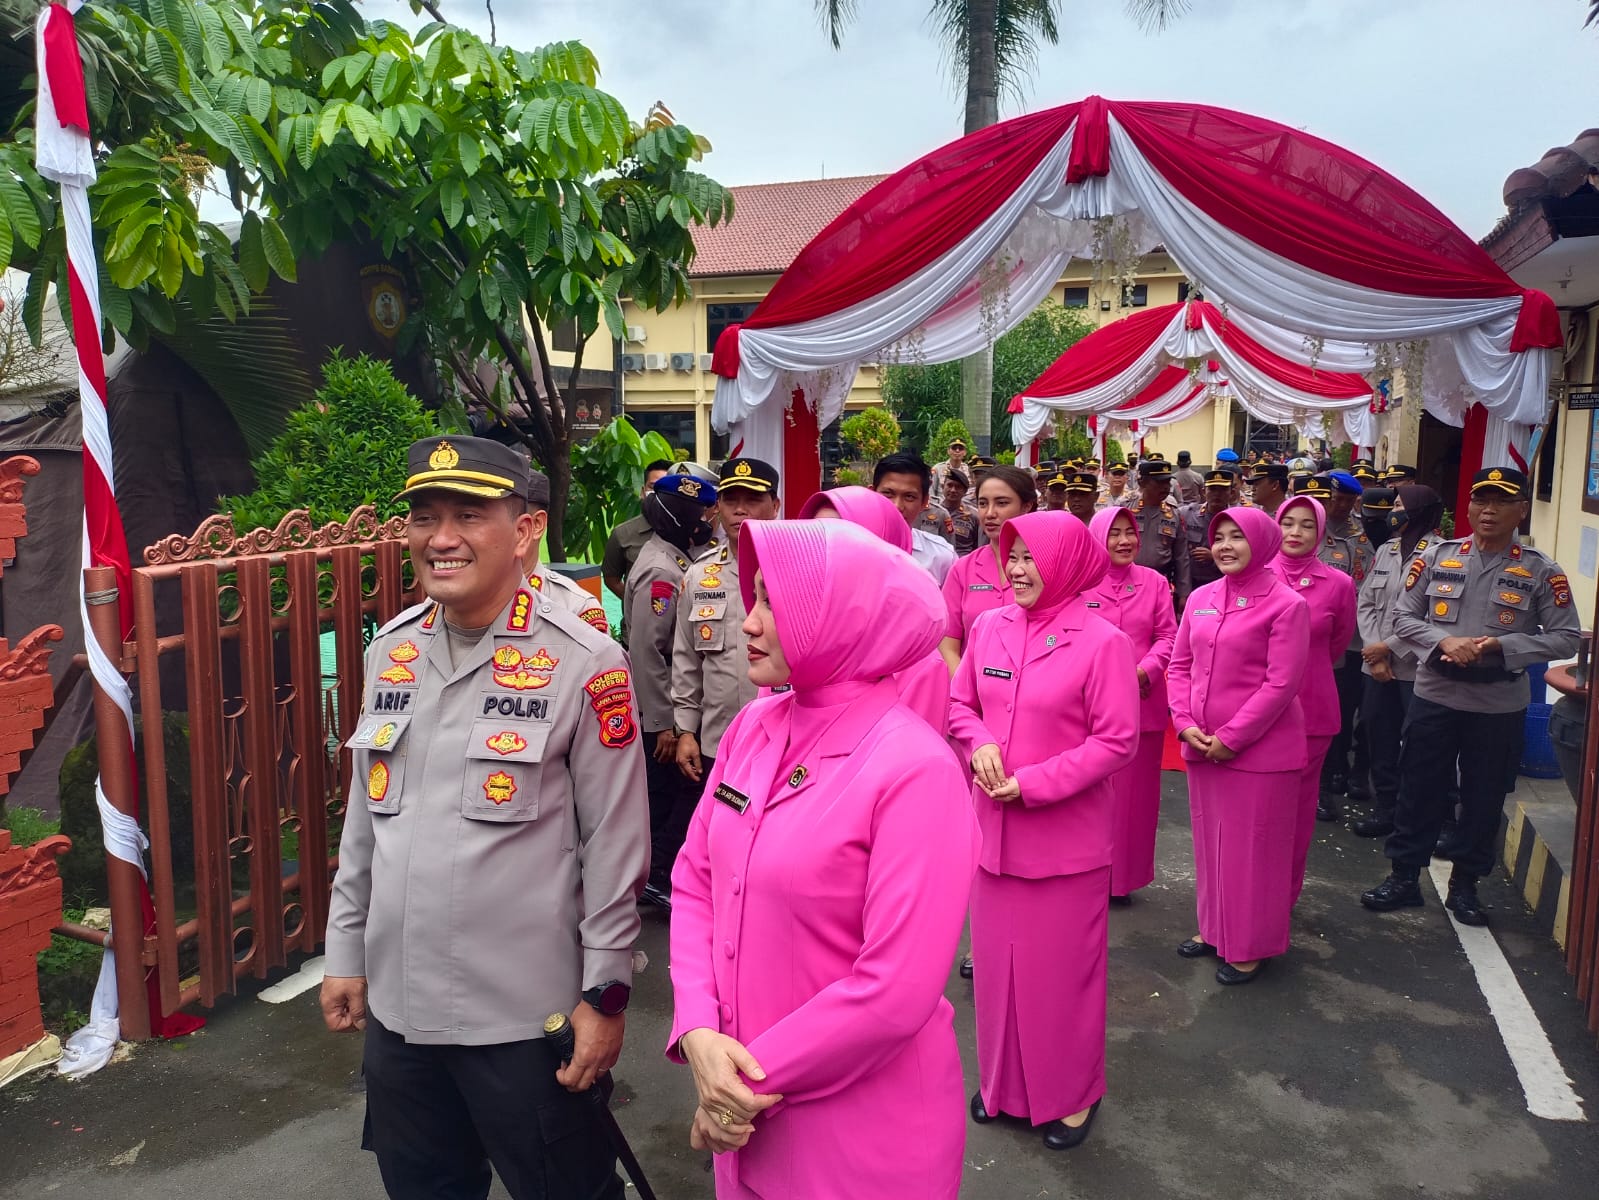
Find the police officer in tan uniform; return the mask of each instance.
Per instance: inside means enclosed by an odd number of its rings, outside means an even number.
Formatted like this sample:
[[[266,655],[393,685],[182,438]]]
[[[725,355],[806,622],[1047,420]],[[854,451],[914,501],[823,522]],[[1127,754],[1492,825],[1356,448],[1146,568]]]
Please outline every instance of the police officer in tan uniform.
[[[1364,689],[1361,654],[1363,642],[1357,627],[1351,646],[1333,672],[1339,696],[1341,725],[1328,750],[1323,769],[1323,795],[1316,816],[1323,821],[1337,821],[1342,814],[1333,797],[1344,795],[1356,802],[1369,799],[1370,756],[1357,722],[1359,706]],[[1359,594],[1376,553],[1355,510],[1364,486],[1352,473],[1335,470],[1316,477],[1326,487],[1326,531],[1318,555],[1322,562],[1352,578]]]
[[[671,870],[700,794],[677,767],[671,688],[671,670],[678,602],[684,577],[692,563],[703,556],[712,536],[711,523],[717,496],[716,476],[698,463],[677,463],[654,484],[642,507],[653,532],[628,574],[623,592],[629,652],[635,677],[645,753],[651,816],[652,870],[644,898],[662,907],[669,907]]]
[[[1401,780],[1393,831],[1384,848],[1392,870],[1386,881],[1361,896],[1364,906],[1380,911],[1424,904],[1417,877],[1431,859],[1447,812],[1447,781],[1459,770],[1461,813],[1446,906],[1462,924],[1487,925],[1475,884],[1492,869],[1494,845],[1505,797],[1519,762],[1530,692],[1526,667],[1575,655],[1580,641],[1580,622],[1572,603],[1569,581],[1556,562],[1519,541],[1516,528],[1527,517],[1531,498],[1526,475],[1508,466],[1480,470],[1473,478],[1468,512],[1472,535],[1436,543],[1409,562],[1394,624],[1396,636],[1411,646],[1420,662],[1401,752]]]
[[[1114,463],[1105,468],[1103,488],[1095,509],[1101,509],[1114,506],[1127,506],[1134,502],[1136,495],[1127,490],[1126,485],[1129,475],[1129,469],[1126,463]]]
[[[1170,496],[1172,468],[1164,459],[1152,457],[1139,465],[1139,498],[1127,507],[1140,526],[1140,540],[1136,563],[1157,570],[1175,587],[1177,596],[1184,597],[1191,591],[1190,559],[1178,518],[1177,509]]]
[[[514,1200],[561,1196],[621,1200],[614,1154],[582,1093],[615,1064],[623,1041],[639,895],[648,867],[648,819],[629,672],[621,650],[610,638],[528,586],[522,562],[534,543],[527,467],[510,448],[483,439],[446,437],[413,444],[409,458],[409,552],[427,601],[404,612],[377,631],[366,657],[363,705],[351,739],[352,780],[329,911],[321,1008],[330,1030],[365,1030],[366,1135],[389,1195],[399,1200],[488,1194],[491,1159]],[[564,1068],[542,1038],[546,1015],[570,1011],[576,1052]]]
[[[1097,506],[1098,478],[1088,471],[1075,471],[1065,476],[1065,509],[1086,524],[1092,520]],[[1054,480],[1062,477],[1058,474],[1051,479],[1051,492],[1055,486]]]
[[[778,471],[761,460],[741,457],[728,460],[721,469],[717,505],[722,533],[714,552],[689,568],[682,581],[682,601],[677,605],[675,638],[671,663],[671,697],[678,769],[695,785],[701,784],[714,764],[721,737],[741,708],[757,696],[757,688],[750,681],[743,624],[746,616],[739,585],[737,548],[740,529],[746,520],[773,520],[779,516]]]
[[[602,633],[609,633],[608,621],[601,602],[589,592],[560,572],[539,561],[539,545],[547,527],[550,490],[549,479],[541,472],[530,468],[527,510],[534,520],[532,548],[523,563],[529,584],[551,603],[577,615]]]
[[[1219,579],[1223,576],[1212,560],[1209,542],[1209,525],[1214,518],[1232,504],[1238,474],[1229,467],[1216,467],[1203,475],[1203,499],[1200,503],[1183,504],[1177,508],[1183,540],[1183,551],[1189,562],[1189,591],[1178,594],[1179,604],[1185,604],[1192,589]]]

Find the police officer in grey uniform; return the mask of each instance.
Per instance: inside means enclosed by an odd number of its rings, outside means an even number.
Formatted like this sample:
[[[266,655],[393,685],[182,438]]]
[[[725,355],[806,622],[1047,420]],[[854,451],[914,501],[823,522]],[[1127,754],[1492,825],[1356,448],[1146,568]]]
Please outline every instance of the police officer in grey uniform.
[[[677,767],[671,688],[671,669],[678,602],[684,577],[692,563],[703,556],[712,535],[710,522],[717,496],[716,477],[706,467],[693,463],[677,463],[656,481],[643,503],[643,512],[653,532],[628,574],[623,597],[630,658],[635,677],[645,753],[651,817],[652,867],[644,898],[662,907],[669,907],[671,869],[685,836],[700,792]]]
[[[532,548],[523,562],[529,584],[549,602],[578,616],[602,633],[609,633],[608,620],[600,601],[577,583],[538,559],[540,542],[547,527],[550,492],[549,479],[541,472],[530,468],[527,510],[534,520]]]
[[[1352,831],[1359,837],[1385,837],[1392,833],[1400,781],[1399,768],[1404,722],[1410,708],[1418,666],[1415,652],[1396,634],[1395,623],[1408,565],[1442,538],[1437,526],[1443,511],[1442,499],[1430,488],[1407,484],[1397,506],[1396,535],[1377,548],[1369,573],[1357,596],[1357,623],[1362,644],[1361,657],[1364,684],[1360,706],[1360,723],[1368,748],[1373,801],[1372,815],[1351,825]],[[1378,497],[1378,503],[1395,509],[1394,499]],[[1365,496],[1372,496],[1377,489],[1367,489]]]
[[[1181,505],[1177,509],[1183,540],[1183,552],[1189,561],[1189,590],[1220,579],[1222,574],[1212,561],[1208,534],[1210,522],[1231,504],[1237,481],[1237,472],[1228,467],[1219,466],[1203,474],[1203,501]],[[1188,592],[1178,596],[1179,604],[1186,604]]]
[[[375,1152],[387,1193],[398,1200],[486,1196],[492,1162],[514,1200],[564,1196],[621,1200],[614,1154],[583,1095],[616,1061],[623,1040],[639,894],[648,868],[648,820],[629,671],[620,648],[607,636],[528,587],[521,562],[534,543],[527,466],[510,448],[484,439],[446,437],[413,444],[409,458],[409,552],[428,602],[405,611],[378,631],[367,654],[362,709],[351,739],[352,779],[329,910],[321,1009],[330,1030],[365,1030],[366,1146]],[[545,1017],[569,1011],[577,1044],[564,1068],[543,1039]]]
[[[677,767],[692,784],[700,785],[714,764],[721,737],[742,707],[757,697],[757,688],[750,681],[743,624],[746,616],[739,585],[737,548],[740,529],[746,520],[773,520],[779,516],[778,471],[759,459],[741,457],[728,460],[722,467],[717,495],[721,534],[713,552],[689,569],[682,581],[682,598],[676,609],[676,627],[671,665],[671,691]]]
[[[1369,798],[1369,757],[1362,737],[1358,739],[1356,721],[1363,685],[1360,651],[1363,645],[1358,628],[1350,647],[1333,673],[1339,696],[1341,728],[1331,743],[1323,767],[1323,795],[1318,804],[1317,819],[1336,822],[1342,814],[1332,797],[1346,795],[1357,802]],[[1319,554],[1320,561],[1352,577],[1357,591],[1362,587],[1375,552],[1355,511],[1364,486],[1351,473],[1335,470],[1316,478],[1324,481],[1328,494],[1326,500],[1326,528]]]
[[[1556,562],[1519,541],[1516,528],[1527,517],[1531,499],[1526,475],[1511,467],[1493,467],[1473,476],[1469,509],[1472,536],[1437,543],[1408,564],[1395,620],[1395,635],[1413,648],[1420,662],[1401,754],[1401,783],[1393,831],[1384,847],[1393,869],[1383,884],[1361,895],[1364,906],[1380,911],[1424,904],[1417,877],[1433,854],[1448,805],[1444,782],[1459,766],[1461,815],[1446,907],[1464,924],[1486,925],[1475,882],[1492,869],[1494,841],[1504,802],[1519,761],[1530,691],[1525,671],[1529,665],[1573,656],[1580,642],[1580,621],[1572,605],[1570,583]]]
[[[1139,548],[1135,562],[1158,571],[1174,586],[1177,596],[1184,597],[1192,590],[1190,557],[1183,537],[1176,507],[1170,498],[1172,466],[1161,458],[1150,458],[1141,463],[1138,470],[1139,498],[1127,507],[1140,529]]]

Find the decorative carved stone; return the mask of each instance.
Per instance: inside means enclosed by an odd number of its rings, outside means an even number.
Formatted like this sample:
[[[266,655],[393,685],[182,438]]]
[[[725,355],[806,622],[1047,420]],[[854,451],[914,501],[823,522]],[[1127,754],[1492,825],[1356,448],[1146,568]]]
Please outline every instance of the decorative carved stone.
[[[16,541],[27,534],[27,529],[23,499],[23,490],[27,477],[39,474],[41,467],[37,460],[24,455],[15,455],[0,461],[0,572],[5,562],[16,556]]]

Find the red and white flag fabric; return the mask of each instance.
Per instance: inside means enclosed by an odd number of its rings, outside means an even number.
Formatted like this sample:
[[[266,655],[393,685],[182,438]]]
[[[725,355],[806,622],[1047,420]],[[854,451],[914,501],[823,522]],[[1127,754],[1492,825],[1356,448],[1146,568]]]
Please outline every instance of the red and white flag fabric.
[[[1016,324],[1054,287],[1070,259],[1121,259],[1162,245],[1191,281],[1265,350],[1346,373],[1372,369],[1380,347],[1425,342],[1428,400],[1448,401],[1456,424],[1475,403],[1504,426],[1503,439],[1544,420],[1554,349],[1562,344],[1558,315],[1549,296],[1517,285],[1478,245],[1424,198],[1370,162],[1323,139],[1259,117],[1203,105],[1089,99],[996,124],[932,152],[872,188],[811,241],[745,323],[721,335],[713,369],[719,377],[712,423],[719,429],[755,422],[801,387],[824,426],[841,408],[859,364],[872,360],[938,363],[971,355]]]
[[[130,555],[115,495],[114,464],[107,411],[98,267],[87,190],[97,176],[86,90],[73,17],[85,0],[44,7],[35,26],[39,88],[36,112],[36,166],[42,176],[59,184],[67,251],[68,289],[78,367],[83,447],[83,487],[82,566],[112,566],[116,571],[120,630],[125,640],[132,630]],[[60,1072],[76,1077],[90,1073],[108,1061],[119,1033],[119,1009],[112,950],[107,948],[88,1023],[68,1041]],[[154,928],[154,912],[147,886],[143,854],[148,844],[136,820],[109,804],[97,777],[96,794],[107,852],[135,865],[141,874],[142,929],[132,943],[136,948]],[[132,758],[134,733],[130,686],[116,665],[103,652],[90,630],[86,599],[80,592],[80,615],[91,672],[97,685],[115,700],[123,716],[126,753]],[[147,972],[152,1028],[162,1036],[179,1036],[204,1023],[183,1013],[162,1019],[154,970]]]

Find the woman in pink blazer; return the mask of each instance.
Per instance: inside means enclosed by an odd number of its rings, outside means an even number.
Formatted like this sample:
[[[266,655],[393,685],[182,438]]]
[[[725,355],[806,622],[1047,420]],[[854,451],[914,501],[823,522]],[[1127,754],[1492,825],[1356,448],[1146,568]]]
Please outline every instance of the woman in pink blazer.
[[[1300,780],[1296,816],[1290,908],[1302,891],[1319,797],[1322,761],[1340,727],[1341,713],[1333,667],[1342,659],[1356,628],[1356,588],[1350,576],[1319,561],[1318,552],[1325,536],[1326,518],[1321,502],[1311,496],[1293,497],[1278,510],[1277,517],[1282,533],[1282,547],[1271,568],[1281,580],[1307,602],[1310,622],[1310,650],[1299,694],[1306,729],[1307,759]]]
[[[1044,1127],[1046,1147],[1067,1150],[1085,1140],[1104,1091],[1107,931],[1113,804],[1110,779],[1132,761],[1138,740],[1139,704],[1134,653],[1126,636],[1088,608],[1088,595],[1108,569],[1106,550],[1079,519],[1065,512],[1043,512],[1011,519],[999,534],[1016,603],[978,616],[952,686],[951,734],[974,768],[973,798],[984,839],[971,912],[980,1089],[971,1099],[971,1116],[982,1123],[1004,1113]]]
[[[952,675],[955,671],[977,615],[1011,603],[1011,586],[999,548],[1000,530],[1007,520],[1036,510],[1038,498],[1033,475],[1016,467],[999,466],[988,470],[978,488],[979,517],[989,542],[957,560],[942,585],[949,618],[940,650]]]
[[[955,1198],[959,1189],[964,1148],[963,1084],[951,1009],[942,992],[962,930],[979,845],[964,771],[944,740],[898,701],[894,677],[935,649],[946,617],[936,583],[906,556],[845,521],[746,522],[739,538],[751,681],[792,690],[756,700],[734,718],[673,871],[674,901],[670,937],[674,1016],[667,1054],[691,1066],[699,1099],[690,1144],[714,1151],[718,1200]]]
[[[1238,507],[1216,514],[1208,528],[1213,561],[1224,577],[1194,590],[1185,607],[1168,674],[1169,701],[1188,771],[1195,858],[1199,935],[1177,947],[1183,957],[1222,956],[1216,977],[1223,984],[1248,983],[1258,976],[1263,961],[1287,950],[1300,776],[1306,761],[1305,725],[1298,696],[1309,652],[1309,610],[1270,568],[1282,541],[1275,519],[1261,509]]]
[[[817,493],[808,499],[800,512],[800,519],[843,519],[863,528],[907,555],[911,555],[912,543],[910,528],[892,501],[871,489],[858,486],[845,486]],[[939,651],[935,648],[922,661],[895,675],[901,703],[919,715],[941,735],[947,734],[950,673]]]
[[[1155,870],[1155,844],[1160,805],[1160,768],[1168,719],[1166,675],[1177,631],[1171,586],[1157,571],[1134,563],[1140,540],[1139,526],[1126,508],[1107,508],[1094,515],[1088,528],[1096,541],[1106,546],[1110,565],[1105,578],[1087,596],[1087,605],[1129,637],[1137,663],[1137,681],[1141,699],[1138,748],[1133,762],[1111,778],[1114,807],[1110,891],[1112,901],[1127,903],[1132,892],[1153,882]]]

